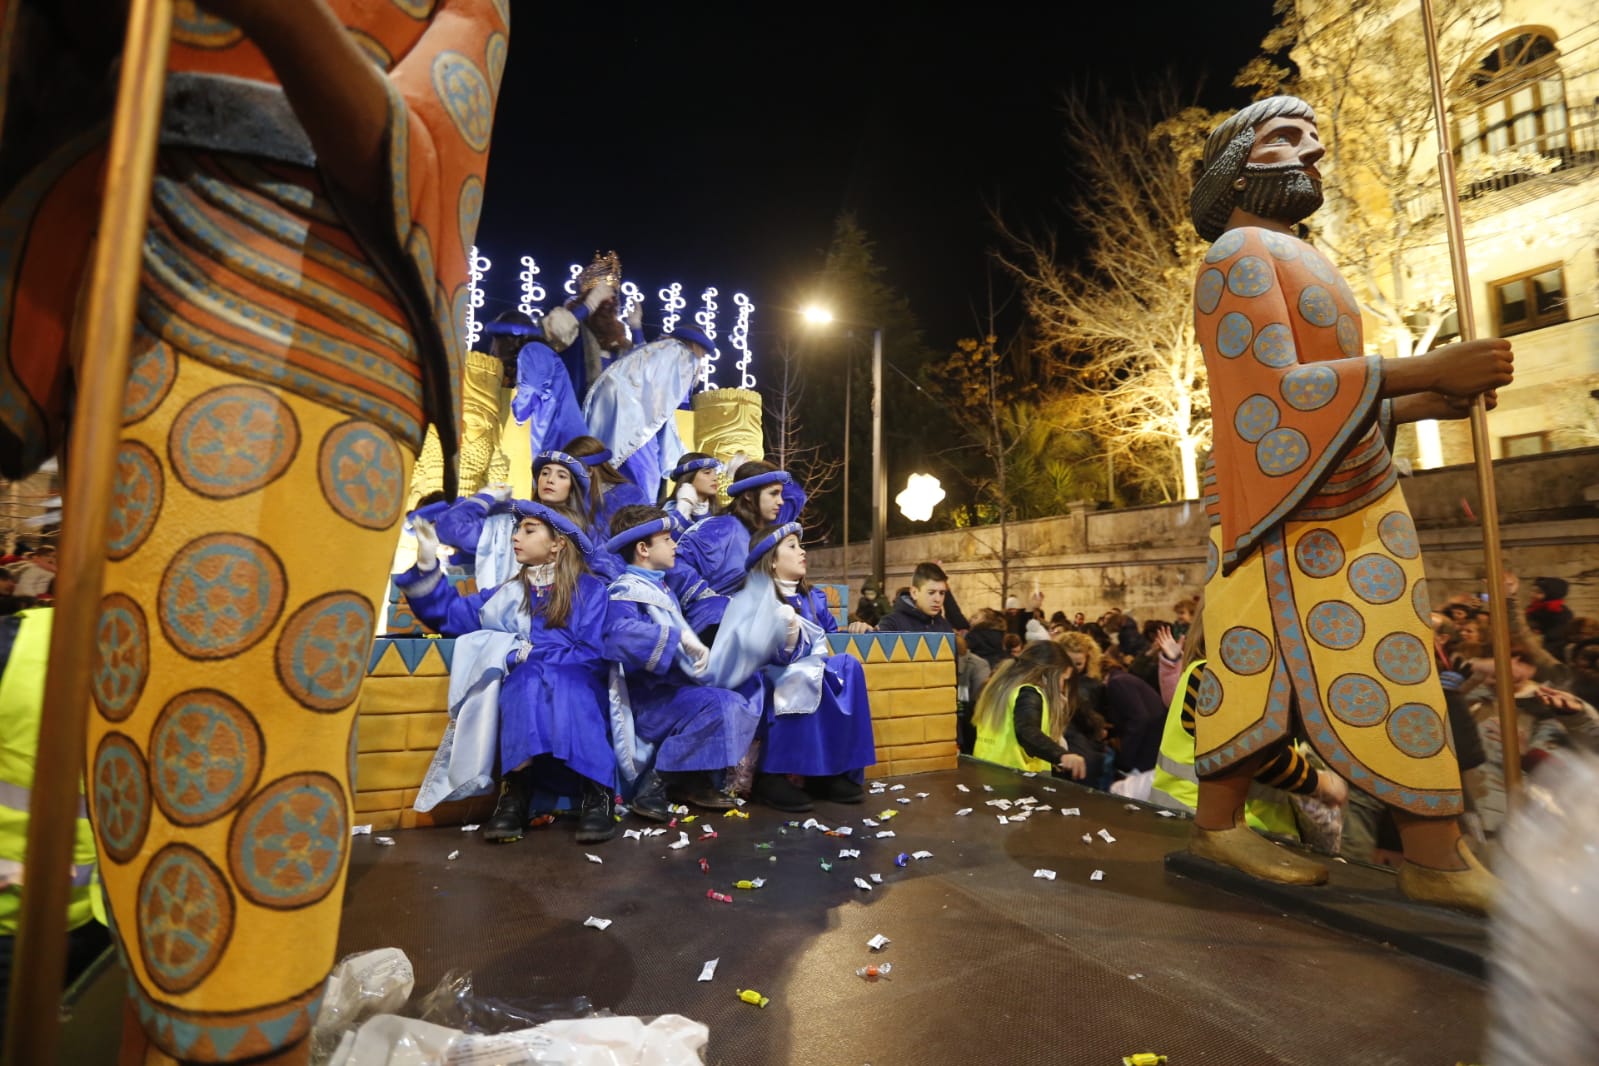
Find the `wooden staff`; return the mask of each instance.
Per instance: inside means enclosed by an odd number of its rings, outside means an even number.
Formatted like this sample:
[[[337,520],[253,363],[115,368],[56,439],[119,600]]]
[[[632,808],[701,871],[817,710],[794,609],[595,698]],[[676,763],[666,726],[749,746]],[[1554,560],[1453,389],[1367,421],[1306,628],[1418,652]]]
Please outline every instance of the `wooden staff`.
[[[113,489],[136,300],[161,114],[172,18],[172,0],[131,0],[105,169],[104,195],[83,315],[84,347],[69,448],[54,620],[31,803],[24,887],[11,993],[4,1061],[11,1066],[51,1066],[56,1060],[65,958],[64,946],[80,776],[83,767],[90,678],[96,664],[96,636],[103,575],[108,512]]]
[[[1507,808],[1516,802],[1521,778],[1518,723],[1510,661],[1509,619],[1485,394],[1472,399],[1470,420],[1489,597],[1491,639],[1495,666],[1495,689],[1501,727],[1503,777]],[[1432,0],[1421,0],[1422,13],[1439,148],[1438,160],[1444,218],[1448,241],[1461,340],[1471,340],[1477,337],[1454,163],[1452,137],[1438,55]]]

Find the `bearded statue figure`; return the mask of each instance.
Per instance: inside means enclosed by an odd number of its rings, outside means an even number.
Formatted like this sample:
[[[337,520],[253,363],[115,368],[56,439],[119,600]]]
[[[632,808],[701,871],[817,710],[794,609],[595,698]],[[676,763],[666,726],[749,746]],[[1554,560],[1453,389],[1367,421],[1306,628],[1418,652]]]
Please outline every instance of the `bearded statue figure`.
[[[1251,778],[1277,760],[1294,735],[1303,735],[1336,774],[1389,806],[1405,848],[1398,888],[1410,898],[1484,912],[1495,883],[1459,834],[1460,780],[1445,702],[1431,651],[1430,606],[1417,537],[1390,457],[1393,429],[1399,422],[1465,416],[1473,398],[1511,381],[1511,346],[1500,339],[1465,342],[1401,361],[1366,354],[1356,296],[1333,264],[1294,230],[1322,205],[1321,144],[1312,107],[1291,96],[1258,101],[1223,121],[1209,137],[1190,207],[1198,234],[1211,242],[1195,284],[1196,331],[1206,357],[1216,440],[1204,480],[1211,530],[1204,612],[1210,616],[1208,662],[1197,683],[1194,767],[1200,782],[1191,851],[1267,880],[1311,885],[1326,880],[1325,867],[1266,842],[1245,825],[1242,810]]]

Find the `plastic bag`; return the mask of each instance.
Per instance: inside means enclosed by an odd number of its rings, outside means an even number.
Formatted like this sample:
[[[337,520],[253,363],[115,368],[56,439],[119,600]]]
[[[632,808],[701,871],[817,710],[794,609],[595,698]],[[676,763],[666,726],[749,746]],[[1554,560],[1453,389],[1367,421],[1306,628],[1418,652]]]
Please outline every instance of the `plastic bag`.
[[[537,1028],[499,1034],[468,1034],[420,1020],[381,1015],[365,1022],[357,1033],[349,1034],[329,1066],[700,1066],[708,1034],[707,1026],[679,1015],[663,1015],[647,1024],[635,1017],[590,1018],[551,1022]]]
[[[421,1001],[415,1014],[424,1021],[470,1034],[496,1034],[526,1029],[552,1021],[596,1016],[592,1003],[585,995],[568,1000],[536,1005],[515,1003],[491,997],[474,995],[473,977],[469,971],[450,970]]]
[[[311,1054],[313,1063],[325,1063],[339,1046],[345,1034],[354,1030],[365,1020],[375,1015],[394,1013],[402,1009],[410,998],[414,985],[414,972],[409,959],[401,949],[385,948],[350,955],[341,961],[330,974],[320,1009],[313,1025],[311,1041]]]

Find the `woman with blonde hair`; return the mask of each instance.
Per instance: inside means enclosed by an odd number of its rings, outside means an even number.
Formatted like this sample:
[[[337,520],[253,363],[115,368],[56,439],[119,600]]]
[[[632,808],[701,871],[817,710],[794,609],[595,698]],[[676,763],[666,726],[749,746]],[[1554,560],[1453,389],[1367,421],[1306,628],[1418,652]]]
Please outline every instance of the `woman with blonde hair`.
[[[1101,728],[1097,713],[1072,699],[1073,680],[1080,672],[1062,642],[1046,641],[1028,644],[1015,658],[1004,663],[990,678],[980,694],[972,717],[977,736],[973,751],[976,758],[1026,771],[1052,772],[1082,780],[1098,774],[1104,753],[1096,738]]]

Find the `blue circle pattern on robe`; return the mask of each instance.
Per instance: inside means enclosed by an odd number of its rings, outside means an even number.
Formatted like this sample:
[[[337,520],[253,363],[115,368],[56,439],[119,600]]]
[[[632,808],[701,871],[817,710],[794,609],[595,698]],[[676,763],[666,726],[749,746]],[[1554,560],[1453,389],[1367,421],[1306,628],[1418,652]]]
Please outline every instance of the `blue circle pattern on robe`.
[[[1411,703],[1397,708],[1389,719],[1387,729],[1389,737],[1400,751],[1415,758],[1426,758],[1436,754],[1443,749],[1447,742],[1448,732],[1438,714],[1433,708],[1423,704]]]

